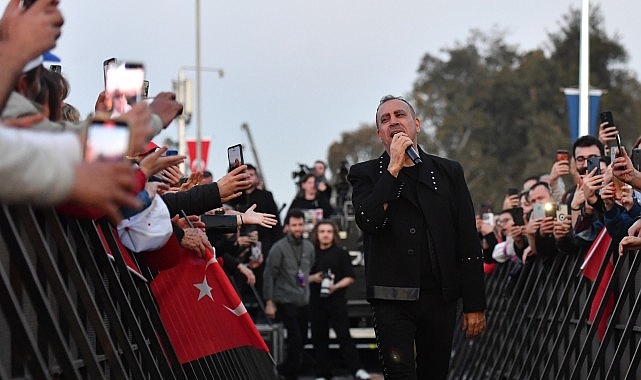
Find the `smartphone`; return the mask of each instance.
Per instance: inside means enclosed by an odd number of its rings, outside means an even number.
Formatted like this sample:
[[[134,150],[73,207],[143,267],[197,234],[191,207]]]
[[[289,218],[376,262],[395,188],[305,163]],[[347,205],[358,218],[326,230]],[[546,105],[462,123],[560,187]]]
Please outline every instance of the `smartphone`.
[[[86,134],[86,138],[84,150],[84,159],[86,162],[103,161],[118,161],[123,159],[127,152],[129,144],[130,132],[128,126],[125,122],[110,120],[99,121],[94,119],[88,127]]]
[[[178,155],[178,150],[176,150],[170,149],[165,152],[164,156],[174,156]]]
[[[633,148],[631,154],[631,159],[633,166],[637,171],[641,171],[641,149],[639,148]]]
[[[141,100],[143,90],[145,70],[143,63],[131,62],[117,62],[109,65],[107,69],[105,90],[112,102],[112,114],[119,115],[125,113],[136,103]]]
[[[615,126],[613,119],[613,116],[611,111],[605,111],[600,113],[600,122],[603,123],[607,123],[606,127],[609,126]]]
[[[507,189],[507,195],[510,196],[517,195],[519,194],[519,190],[516,188],[511,187]]]
[[[487,213],[483,213],[481,217],[483,222],[489,224],[490,226],[494,226],[494,215],[493,213],[485,212]]]
[[[149,94],[149,81],[147,80],[143,80],[143,84],[142,97],[143,99],[147,99]]]
[[[619,133],[617,131],[616,138],[616,145],[617,150],[613,155],[613,159],[614,161],[614,157],[618,157],[621,153],[622,152],[621,145],[621,141]]]
[[[531,217],[535,220],[541,219],[545,217],[545,213],[544,204],[540,203],[535,203],[533,205]]]
[[[525,225],[525,223],[523,215],[523,208],[521,207],[515,207],[510,210],[514,223],[515,226],[521,226]]]
[[[556,203],[548,202],[544,204],[544,213],[545,217],[549,217],[556,218],[557,214],[557,207]]]
[[[57,65],[53,64],[51,65],[50,66],[50,70],[53,72],[60,74],[62,72],[62,68],[61,65]]]
[[[556,210],[556,214],[555,216],[557,221],[565,221],[567,218],[568,212],[568,208],[567,204],[562,203],[557,205]]]
[[[107,74],[108,67],[112,64],[115,64],[117,61],[117,59],[113,57],[103,61],[103,79],[105,88],[106,88]]]
[[[229,169],[230,171],[244,164],[243,153],[241,144],[235,144],[237,145],[230,146],[227,150]]]
[[[562,149],[558,149],[556,152],[556,161],[568,161],[569,159],[569,155],[568,150]]]
[[[598,175],[601,174],[600,165],[600,157],[589,157],[587,161],[587,173],[590,173],[596,166],[597,170],[594,175]]]

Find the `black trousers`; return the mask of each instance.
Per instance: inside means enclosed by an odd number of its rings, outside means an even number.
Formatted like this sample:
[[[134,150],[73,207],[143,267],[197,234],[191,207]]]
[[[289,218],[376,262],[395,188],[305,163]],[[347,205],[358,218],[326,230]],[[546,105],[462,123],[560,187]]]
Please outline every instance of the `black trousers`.
[[[392,380],[399,380],[403,379],[412,380],[446,379],[448,373],[454,326],[456,318],[456,301],[445,303],[440,294],[426,294],[422,291],[418,301],[402,301],[372,300],[371,304],[374,320],[379,356],[383,369],[385,379]]]
[[[317,377],[331,378],[332,372],[330,357],[329,342],[329,329],[330,325],[334,329],[340,349],[341,355],[348,369],[353,375],[361,366],[359,356],[354,342],[350,335],[349,326],[349,320],[347,304],[345,297],[333,297],[331,294],[328,298],[310,299],[310,309],[312,340],[314,347],[317,365]]]
[[[300,306],[290,303],[277,303],[276,306],[277,309],[276,314],[277,319],[281,321],[287,330],[286,351],[286,359],[279,367],[280,372],[288,378],[295,378],[299,371],[302,363],[302,354],[306,337],[307,339],[308,319],[308,305]]]

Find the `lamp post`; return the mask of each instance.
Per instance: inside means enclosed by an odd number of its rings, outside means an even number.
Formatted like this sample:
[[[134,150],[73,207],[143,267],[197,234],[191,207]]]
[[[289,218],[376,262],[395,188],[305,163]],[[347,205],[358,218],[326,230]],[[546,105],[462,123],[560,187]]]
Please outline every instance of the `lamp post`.
[[[190,124],[193,111],[193,83],[191,79],[186,78],[185,71],[208,72],[216,72],[221,79],[224,75],[224,70],[221,68],[203,67],[197,68],[197,66],[181,66],[179,70],[178,80],[173,82],[173,87],[177,97],[177,101],[183,104],[183,113],[178,119],[178,149],[180,155],[186,155],[186,138],[185,134],[186,126]],[[201,144],[202,140],[201,125],[201,110],[199,106],[200,102],[200,93],[197,92],[196,113],[197,118],[196,125],[196,139],[197,143],[196,148],[196,160],[202,163],[202,157]],[[185,172],[184,166],[181,170]]]

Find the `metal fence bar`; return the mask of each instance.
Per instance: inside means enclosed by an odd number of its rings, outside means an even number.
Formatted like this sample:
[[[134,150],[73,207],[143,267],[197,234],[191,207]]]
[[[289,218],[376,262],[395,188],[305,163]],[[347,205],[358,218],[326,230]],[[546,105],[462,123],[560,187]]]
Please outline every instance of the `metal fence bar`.
[[[641,293],[637,284],[641,283],[641,258],[619,259],[614,267],[613,274],[605,290],[605,297],[597,309],[594,323],[587,323],[588,312],[605,271],[605,261],[599,269],[596,280],[593,284],[579,272],[579,265],[583,260],[582,255],[567,256],[560,254],[547,265],[538,260],[524,267],[511,294],[497,291],[506,280],[506,275],[512,264],[500,264],[493,273],[486,276],[487,312],[488,322],[486,330],[478,340],[470,341],[456,336],[449,379],[555,379],[638,378],[641,359]],[[597,340],[598,318],[610,318],[602,341]],[[613,290],[616,302],[611,315],[605,313],[607,294]]]
[[[90,249],[86,241],[76,242],[79,248],[77,258],[73,251],[71,242],[65,234],[61,222],[53,210],[45,210],[45,215],[47,222],[47,226],[60,250],[60,258],[65,265],[70,278],[74,284],[83,308],[95,331],[101,351],[105,354],[109,362],[109,367],[115,377],[127,377],[128,373],[120,357],[120,350],[123,354],[123,358],[127,358],[130,364],[126,367],[135,373],[136,369],[133,352],[129,344],[116,346],[118,339],[114,341],[105,325],[100,310],[108,310],[107,315],[110,315],[111,324],[113,328],[114,322],[118,320],[112,303],[108,306],[104,305],[106,300],[103,287],[94,288],[94,295],[90,291],[91,287],[88,282],[90,279],[97,280],[95,264],[89,263],[87,259],[91,257]],[[115,334],[120,333],[122,339],[124,330],[120,329]],[[142,371],[139,376],[133,375],[134,379],[142,376]],[[99,293],[99,299],[95,298],[95,293]],[[98,299],[102,301],[99,307],[97,303]],[[82,267],[79,259],[84,259]],[[127,340],[120,340],[121,344]],[[86,274],[82,273],[85,267]]]
[[[48,285],[54,293],[58,308],[67,324],[67,330],[70,332],[79,351],[82,355],[83,363],[86,367],[90,376],[94,378],[105,378],[104,371],[100,368],[96,354],[92,349],[88,336],[69,293],[64,284],[50,248],[47,243],[33,212],[29,207],[23,206],[18,213],[23,226],[34,248],[37,253],[38,267],[42,268]],[[75,289],[82,292],[82,287]],[[94,320],[101,325],[101,320]],[[124,371],[117,373],[124,375]],[[97,325],[93,327],[100,329]]]
[[[27,251],[24,245],[19,238],[20,232],[11,215],[9,208],[4,204],[0,213],[0,229],[2,232],[4,240],[9,248],[9,252],[12,265],[16,264],[17,274],[21,280],[21,284],[28,294],[39,319],[43,321],[49,327],[41,331],[46,335],[48,342],[55,348],[52,351],[65,374],[66,378],[82,378],[75,365],[73,356],[51,308],[49,300],[45,298],[46,293],[37,279],[36,270],[29,260]],[[97,373],[95,378],[101,378],[103,373]]]

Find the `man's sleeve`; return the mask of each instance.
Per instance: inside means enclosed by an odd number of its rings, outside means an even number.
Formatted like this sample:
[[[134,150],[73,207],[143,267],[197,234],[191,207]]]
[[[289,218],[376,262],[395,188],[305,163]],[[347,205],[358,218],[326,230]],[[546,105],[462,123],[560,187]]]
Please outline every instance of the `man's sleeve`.
[[[216,182],[208,184],[198,185],[186,191],[181,191],[173,193],[167,193],[162,196],[169,210],[170,216],[181,215],[179,210],[184,210],[187,215],[200,215],[206,212],[222,206],[219,190]]]
[[[384,205],[399,198],[405,186],[404,182],[394,177],[386,169],[381,175],[377,182],[372,182],[365,172],[365,165],[358,164],[351,167],[348,176],[348,180],[351,184],[353,189],[352,199],[355,210],[355,217],[357,224],[363,231],[372,232],[382,229],[387,225],[387,217]]]
[[[52,205],[63,201],[69,194],[73,185],[75,165],[81,161],[82,148],[77,135],[73,133],[60,133],[38,132],[26,130],[12,129],[0,126],[0,149],[3,153],[3,158],[0,162],[0,173],[2,177],[0,184],[0,201],[10,203],[22,202],[43,205]]]
[[[282,252],[278,248],[278,246],[273,246],[266,258],[264,271],[263,274],[263,298],[265,301],[269,300],[273,300],[273,292],[274,286],[275,274],[277,270],[276,265],[280,264]]]
[[[456,162],[454,170],[454,177],[456,182],[454,188],[458,196],[456,209],[458,214],[455,220],[457,224],[457,241],[458,257],[460,261],[461,275],[461,286],[464,312],[482,311],[486,309],[485,291],[483,265],[483,255],[476,227],[474,209],[470,194],[465,180],[462,166]]]

